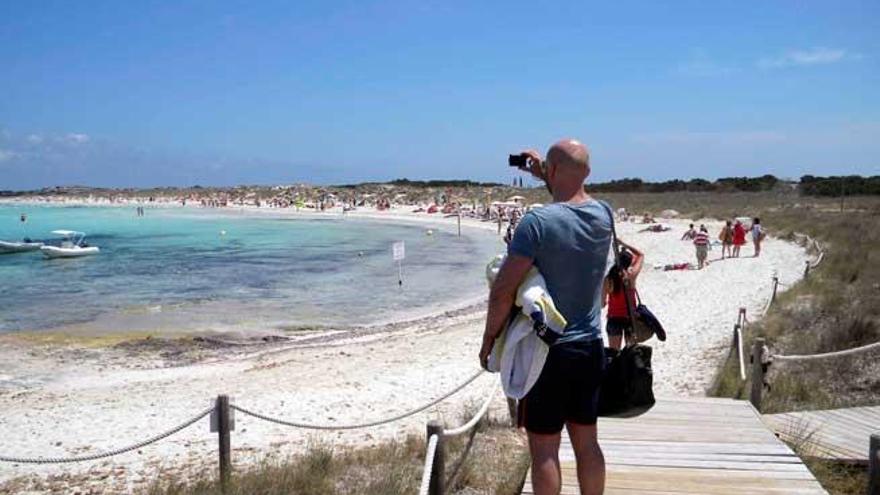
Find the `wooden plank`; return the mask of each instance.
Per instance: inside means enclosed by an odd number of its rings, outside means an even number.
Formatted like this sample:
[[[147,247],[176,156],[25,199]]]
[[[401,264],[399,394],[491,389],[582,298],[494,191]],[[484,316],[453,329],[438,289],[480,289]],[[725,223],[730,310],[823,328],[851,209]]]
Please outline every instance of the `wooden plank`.
[[[681,442],[677,443],[667,442],[659,442],[632,440],[608,440],[602,442],[603,450],[614,449],[630,449],[639,452],[649,451],[670,452],[684,452],[707,453],[729,454],[746,453],[788,455],[792,456],[795,454],[784,444],[779,442],[769,443],[718,443],[696,442]],[[569,440],[564,436],[564,442]]]
[[[698,494],[709,495],[727,494],[740,495],[744,493],[776,495],[826,493],[796,455],[771,432],[748,402],[725,399],[681,398],[677,399],[661,399],[651,411],[637,418],[629,419],[600,419],[598,431],[607,466],[606,494],[617,495],[649,494],[654,495]],[[562,495],[578,493],[573,450],[569,437],[564,433],[560,449],[563,480]],[[531,494],[531,481],[529,476],[523,494]]]
[[[762,419],[781,437],[794,441],[802,440],[804,436],[810,436],[806,441],[808,455],[823,458],[854,462],[867,462],[867,446],[871,433],[880,430],[880,406],[830,410],[808,411],[767,415]]]

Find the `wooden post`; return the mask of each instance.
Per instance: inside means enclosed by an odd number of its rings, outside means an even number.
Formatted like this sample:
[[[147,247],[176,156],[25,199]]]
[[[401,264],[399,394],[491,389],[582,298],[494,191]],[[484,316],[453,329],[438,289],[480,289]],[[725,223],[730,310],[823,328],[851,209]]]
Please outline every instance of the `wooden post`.
[[[773,276],[773,286],[771,298],[771,303],[775,302],[779,281],[777,276]]]
[[[738,323],[736,323],[733,328],[733,334],[731,343],[731,347],[729,352],[729,356],[735,354],[737,351],[738,341],[737,343],[738,335]]]
[[[226,494],[231,468],[231,454],[229,397],[226,395],[219,395],[216,400],[217,428],[219,443],[219,472],[222,492]]]
[[[430,421],[427,425],[427,429],[426,442],[429,442],[432,435],[437,435],[438,438],[436,451],[430,475],[430,479],[428,495],[442,495],[445,489],[444,485],[445,467],[445,457],[443,437],[443,427],[438,421]]]
[[[807,279],[809,275],[810,271],[810,262],[806,260],[805,264],[804,279]]]
[[[765,338],[756,338],[753,343],[752,354],[752,366],[751,381],[750,402],[760,413],[764,379],[763,368],[763,351],[765,342]]]
[[[880,433],[870,435],[869,452],[869,476],[868,495],[880,495]]]
[[[457,217],[458,234],[459,238],[461,235],[461,214],[460,210]]]

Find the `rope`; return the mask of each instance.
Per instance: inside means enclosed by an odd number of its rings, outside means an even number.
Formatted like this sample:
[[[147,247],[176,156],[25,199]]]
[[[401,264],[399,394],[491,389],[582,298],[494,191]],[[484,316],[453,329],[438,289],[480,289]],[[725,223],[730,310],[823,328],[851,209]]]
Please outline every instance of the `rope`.
[[[771,297],[768,298],[766,303],[764,307],[761,311],[760,314],[760,318],[763,319],[767,314],[772,304],[774,299],[771,293]]]
[[[325,425],[283,420],[255,412],[233,404],[230,407],[244,414],[266,421],[285,426],[308,429],[321,430],[347,430],[371,427],[385,424],[397,421],[421,412],[441,402],[455,394],[477,379],[485,370],[480,370],[464,382],[453,389],[449,392],[430,402],[424,405],[406,412],[388,418],[367,422],[344,425]]]
[[[815,360],[833,357],[837,357],[851,355],[867,351],[873,349],[880,349],[880,342],[874,343],[859,347],[845,350],[811,355],[773,355],[772,358],[775,361],[806,361]]]
[[[500,383],[496,382],[487,398],[475,416],[471,420],[457,428],[444,431],[444,437],[452,437],[466,432],[475,426],[487,412]]]
[[[431,479],[431,473],[433,470],[433,465],[439,440],[439,436],[435,434],[430,436],[426,450],[426,454],[422,477],[419,491],[419,495],[427,495]]]
[[[169,430],[132,445],[110,451],[82,456],[63,458],[29,458],[0,456],[0,462],[39,464],[52,464],[90,461],[117,455],[138,449],[156,442],[179,432],[195,423],[211,413],[216,408],[212,406],[191,419]]]
[[[816,260],[815,262],[811,263],[811,269],[814,269],[819,266],[819,265],[823,260],[825,255],[825,251],[820,251],[819,255]],[[817,244],[817,250],[818,248],[818,242]]]

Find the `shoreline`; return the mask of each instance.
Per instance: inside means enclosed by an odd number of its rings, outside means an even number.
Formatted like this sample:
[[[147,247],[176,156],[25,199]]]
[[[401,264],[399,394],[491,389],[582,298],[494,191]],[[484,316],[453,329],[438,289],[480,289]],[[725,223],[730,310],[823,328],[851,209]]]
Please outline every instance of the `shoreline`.
[[[398,207],[392,211],[379,211],[372,207],[360,207],[356,210],[343,213],[342,208],[336,207],[320,212],[287,208],[276,208],[248,206],[204,207],[195,204],[181,205],[177,202],[163,199],[146,205],[142,202],[128,201],[111,203],[80,198],[60,200],[14,200],[2,198],[0,206],[33,206],[55,208],[73,207],[122,208],[145,206],[149,209],[184,210],[207,215],[230,215],[240,219],[242,214],[258,218],[267,218],[337,221],[353,220],[381,224],[403,225],[413,227],[418,226],[451,233],[457,226],[456,218],[445,218],[439,214],[429,216],[403,211],[413,207]],[[146,305],[103,313],[88,321],[74,322],[52,327],[22,329],[0,332],[0,339],[19,334],[41,334],[49,339],[53,334],[72,335],[86,339],[104,337],[111,339],[116,335],[137,334],[162,338],[190,338],[204,335],[218,338],[243,332],[239,324],[226,328],[208,327],[203,322],[202,327],[170,332],[166,335],[150,328],[148,314],[155,305]],[[464,310],[485,301],[486,291],[482,289],[417,309],[398,310],[387,316],[360,323],[348,324],[317,321],[300,325],[290,321],[274,321],[257,331],[256,339],[268,334],[282,339],[287,335],[303,329],[332,332],[393,326],[436,317],[451,312]],[[483,238],[487,233],[496,231],[497,225],[463,217],[461,223],[462,232],[482,243],[498,242],[498,253],[504,248],[499,238]]]

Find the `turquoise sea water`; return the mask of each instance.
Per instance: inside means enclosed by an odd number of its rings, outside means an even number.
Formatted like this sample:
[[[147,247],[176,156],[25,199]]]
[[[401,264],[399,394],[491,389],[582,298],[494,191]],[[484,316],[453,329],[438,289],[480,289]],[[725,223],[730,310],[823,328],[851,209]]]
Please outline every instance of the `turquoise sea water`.
[[[147,209],[145,217],[137,218],[134,207],[80,207],[0,205],[0,240],[19,240],[23,237],[58,242],[49,232],[60,228],[87,232],[87,242],[102,249],[96,256],[75,259],[47,260],[38,252],[0,256],[0,332],[78,327],[112,331],[176,331],[280,328],[319,325],[350,325],[389,321],[408,314],[423,313],[485,293],[484,265],[502,246],[493,235],[473,231],[459,238],[447,227],[427,236],[425,226],[386,223],[333,215],[320,219],[290,218],[244,212],[175,208]],[[406,243],[406,259],[403,263],[404,285],[399,288],[396,263],[391,258],[391,244],[401,239]],[[27,213],[27,223],[20,222],[20,213]]]

